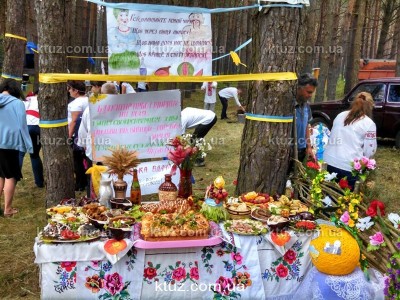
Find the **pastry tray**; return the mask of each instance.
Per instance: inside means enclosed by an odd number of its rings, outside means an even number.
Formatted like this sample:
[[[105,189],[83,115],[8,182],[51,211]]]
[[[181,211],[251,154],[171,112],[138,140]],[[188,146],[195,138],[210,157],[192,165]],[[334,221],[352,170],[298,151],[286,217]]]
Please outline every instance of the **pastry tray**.
[[[182,240],[160,241],[147,241],[143,240],[140,233],[141,227],[141,223],[136,223],[134,226],[134,232],[133,239],[135,248],[144,249],[183,248],[192,247],[196,247],[213,246],[219,244],[223,242],[221,229],[219,227],[216,223],[210,221],[210,233],[208,238],[202,239],[188,240],[190,239]]]

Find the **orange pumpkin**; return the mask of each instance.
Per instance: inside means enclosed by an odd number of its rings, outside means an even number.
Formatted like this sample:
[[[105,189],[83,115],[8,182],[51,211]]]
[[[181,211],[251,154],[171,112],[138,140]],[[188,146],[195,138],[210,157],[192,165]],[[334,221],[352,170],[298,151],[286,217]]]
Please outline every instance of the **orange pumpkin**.
[[[271,238],[274,243],[279,246],[284,246],[291,238],[290,234],[288,232],[284,231],[279,232],[273,231],[271,233]]]
[[[127,247],[127,243],[123,240],[109,239],[104,245],[104,247],[105,251],[111,255],[114,255],[122,251]]]

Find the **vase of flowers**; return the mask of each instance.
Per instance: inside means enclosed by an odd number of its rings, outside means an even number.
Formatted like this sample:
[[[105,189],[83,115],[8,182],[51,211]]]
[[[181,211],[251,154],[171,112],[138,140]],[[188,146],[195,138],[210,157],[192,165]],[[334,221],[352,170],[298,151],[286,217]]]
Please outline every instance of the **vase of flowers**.
[[[113,186],[115,194],[115,199],[121,200],[125,200],[126,196],[127,186],[127,182],[123,180],[123,176],[130,173],[130,169],[135,168],[139,164],[138,153],[135,151],[131,151],[124,147],[119,146],[111,151],[113,155],[109,156],[105,156],[103,161],[104,165],[109,166],[109,174],[117,174],[117,180],[113,182]]]
[[[192,193],[192,172],[195,161],[200,158],[204,158],[206,156],[205,149],[210,150],[211,146],[202,138],[198,139],[194,138],[191,134],[187,134],[180,136],[176,137],[169,142],[168,145],[169,146],[168,159],[172,161],[173,165],[171,169],[171,175],[175,174],[178,167],[180,171],[180,180],[178,190],[178,197],[185,198],[189,197]]]

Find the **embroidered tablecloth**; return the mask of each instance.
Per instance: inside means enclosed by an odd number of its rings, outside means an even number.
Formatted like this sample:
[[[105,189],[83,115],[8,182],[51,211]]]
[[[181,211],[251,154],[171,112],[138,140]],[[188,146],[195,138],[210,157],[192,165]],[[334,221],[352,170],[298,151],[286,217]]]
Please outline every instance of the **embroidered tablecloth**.
[[[223,231],[225,241],[215,246],[193,248],[161,249],[144,250],[133,247],[122,257],[109,257],[103,250],[104,241],[97,241],[89,243],[63,244],[44,244],[36,241],[34,248],[36,258],[35,262],[40,266],[40,280],[42,292],[42,299],[97,299],[101,300],[114,299],[250,299],[265,299],[284,300],[293,298],[305,278],[313,278],[311,263],[308,253],[308,246],[313,236],[291,232],[290,240],[283,246],[278,246],[272,241],[270,233],[263,236],[243,236],[231,234]]]

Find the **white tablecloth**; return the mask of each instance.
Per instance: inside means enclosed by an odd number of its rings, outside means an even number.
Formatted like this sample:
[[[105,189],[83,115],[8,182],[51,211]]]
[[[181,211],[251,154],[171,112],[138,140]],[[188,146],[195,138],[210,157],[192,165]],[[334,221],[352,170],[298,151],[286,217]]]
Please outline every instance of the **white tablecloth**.
[[[291,240],[282,247],[274,245],[269,234],[262,236],[241,236],[224,233],[224,242],[215,246],[192,248],[162,249],[144,250],[133,247],[122,257],[109,261],[102,248],[104,241],[97,241],[89,243],[66,244],[50,245],[36,242],[34,248],[37,263],[40,267],[42,299],[180,299],[273,299],[280,300],[293,299],[301,284],[313,268],[307,250],[312,237],[308,235],[291,233]]]

